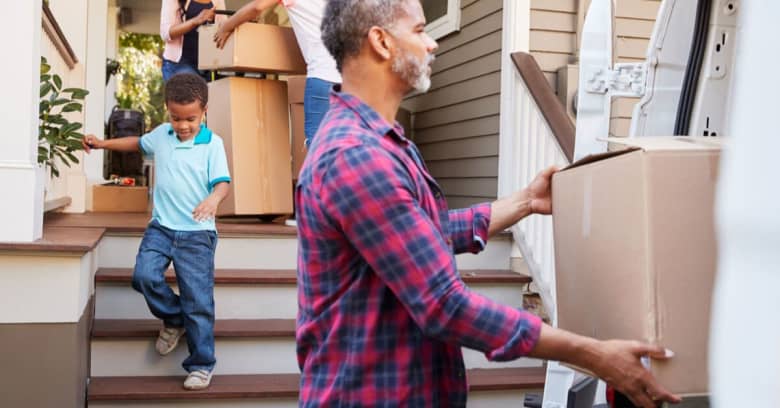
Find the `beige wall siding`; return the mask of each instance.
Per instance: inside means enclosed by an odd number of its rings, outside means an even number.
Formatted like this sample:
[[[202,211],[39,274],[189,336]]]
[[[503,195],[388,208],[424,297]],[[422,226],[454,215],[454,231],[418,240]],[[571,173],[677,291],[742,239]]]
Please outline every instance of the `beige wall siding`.
[[[573,61],[576,46],[577,18],[577,0],[531,0],[531,16],[530,51],[538,62],[553,90],[557,89],[557,82],[556,73],[557,69],[566,65]]]
[[[402,106],[414,114],[414,138],[432,174],[439,182],[445,193],[452,209],[495,199],[497,192],[500,88],[502,25],[502,0],[461,0],[462,11],[460,31],[439,40],[439,48],[433,68],[432,85],[429,93],[408,97]]]
[[[616,62],[639,62],[644,61],[649,41],[661,1],[657,0],[618,0],[615,12],[616,17],[615,28],[616,39],[615,44],[615,56]],[[633,108],[639,100],[634,98],[621,98],[613,100],[610,128],[611,136],[628,136]]]

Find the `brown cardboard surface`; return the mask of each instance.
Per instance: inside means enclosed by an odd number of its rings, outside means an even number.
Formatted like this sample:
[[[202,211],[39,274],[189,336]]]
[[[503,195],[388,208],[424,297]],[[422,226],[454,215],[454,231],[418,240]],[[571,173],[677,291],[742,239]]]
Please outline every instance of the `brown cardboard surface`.
[[[304,104],[305,87],[306,81],[306,76],[291,76],[287,78],[288,88],[288,102],[291,104]]]
[[[239,26],[221,50],[216,47],[213,38],[217,29],[217,25],[203,26],[199,27],[199,69],[208,70],[225,70],[245,72],[256,72],[306,74],[306,64],[300,51],[292,28],[266,24],[246,23]]]
[[[294,179],[297,179],[304,160],[308,151],[305,146],[304,109],[304,105],[301,103],[290,104],[290,115],[292,134],[292,175]]]
[[[92,211],[99,212],[147,212],[149,204],[149,191],[148,187],[127,187],[108,185],[94,185],[92,191]]]
[[[231,192],[218,210],[218,215],[263,215],[292,213],[291,152],[286,82],[281,81],[231,77],[209,83],[210,100],[207,126],[224,139],[232,181]]]
[[[673,392],[685,395],[699,395],[707,392],[707,352],[711,295],[715,273],[716,247],[713,223],[713,207],[719,155],[718,148],[671,149],[649,148],[609,157],[557,173],[553,179],[555,252],[559,328],[601,339],[619,338],[640,340],[663,345],[677,353],[671,362],[652,362],[652,370],[659,380]]]

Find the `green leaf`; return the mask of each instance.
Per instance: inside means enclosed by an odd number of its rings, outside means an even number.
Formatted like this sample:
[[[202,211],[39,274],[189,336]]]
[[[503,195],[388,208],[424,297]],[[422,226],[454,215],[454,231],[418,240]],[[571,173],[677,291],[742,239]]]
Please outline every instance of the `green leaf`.
[[[52,81],[53,79],[54,84],[58,90],[62,88],[62,81],[60,77],[60,76],[55,74],[55,75],[52,76]]]
[[[47,65],[45,58],[44,58],[41,64],[40,70],[41,68],[41,74],[46,74],[50,71],[51,67],[48,63]]]
[[[51,105],[54,106],[56,106],[68,103],[71,100],[64,98],[61,98],[57,99],[53,100],[55,101],[51,101]]]
[[[42,74],[40,77],[40,82],[46,82],[50,80],[51,78],[51,76],[47,74]]]
[[[64,153],[67,158],[73,163],[75,164],[79,163],[79,160],[75,155],[68,151]]]
[[[49,83],[43,83],[42,85],[41,83],[40,93],[40,97],[42,98],[49,93],[52,89],[52,85]]]
[[[79,99],[83,100],[89,93],[87,90],[78,88],[68,88],[61,91],[64,93],[71,93],[71,98],[75,99]]]
[[[63,107],[62,112],[66,113],[67,112],[74,112],[79,111],[77,112],[82,112],[82,104],[77,102],[73,102],[69,103]]]

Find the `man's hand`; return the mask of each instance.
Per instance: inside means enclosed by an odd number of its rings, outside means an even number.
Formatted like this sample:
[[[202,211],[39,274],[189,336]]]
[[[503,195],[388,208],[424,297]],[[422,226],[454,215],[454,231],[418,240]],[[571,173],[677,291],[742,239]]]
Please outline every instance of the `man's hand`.
[[[680,403],[680,398],[670,393],[658,383],[650,372],[641,364],[641,358],[645,356],[658,360],[666,360],[672,357],[672,353],[661,347],[649,345],[633,341],[612,340],[598,342],[595,350],[598,357],[592,362],[590,369],[600,378],[628,397],[636,406],[644,408],[655,408],[663,402]]]
[[[95,136],[96,135],[88,134],[83,137],[82,142],[82,148],[86,153],[90,153],[92,149],[98,149],[102,148],[103,141]]]
[[[206,221],[215,218],[217,209],[220,201],[219,199],[213,195],[211,195],[205,199],[193,210],[192,214],[195,221],[200,222]]]
[[[233,30],[228,30],[223,23],[219,28],[215,34],[213,39],[216,44],[217,48],[223,49],[226,43],[230,37],[233,33]]]
[[[538,214],[552,214],[552,196],[551,192],[552,178],[553,174],[557,172],[558,168],[553,166],[546,169],[539,173],[536,177],[526,189],[530,202],[531,212]]]

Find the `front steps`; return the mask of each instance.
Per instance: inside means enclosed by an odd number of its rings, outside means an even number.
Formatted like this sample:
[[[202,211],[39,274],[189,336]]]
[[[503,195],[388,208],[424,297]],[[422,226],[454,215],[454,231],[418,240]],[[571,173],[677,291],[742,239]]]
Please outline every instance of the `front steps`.
[[[216,256],[215,293],[217,320],[215,331],[217,363],[213,385],[206,391],[193,393],[183,390],[181,386],[185,373],[180,365],[187,353],[184,340],[173,354],[161,358],[154,350],[153,343],[160,323],[151,316],[141,296],[129,287],[134,259],[143,231],[141,224],[128,227],[113,219],[101,219],[101,224],[108,232],[95,250],[98,269],[95,278],[95,318],[91,343],[91,375],[88,397],[88,407],[165,407],[297,407],[298,370],[295,352],[294,320],[297,309],[296,275],[295,270],[297,243],[294,229],[280,226],[220,225],[220,239]],[[516,407],[521,405],[525,391],[539,393],[543,387],[544,369],[539,360],[526,359],[500,364],[488,362],[481,353],[463,349],[471,387],[469,407]],[[474,290],[498,301],[517,307],[522,306],[522,294],[530,280],[527,276],[508,271],[512,244],[509,236],[503,235],[491,241],[486,251],[479,255],[459,255],[457,260],[465,282]],[[168,281],[175,286],[175,279],[170,270]]]

